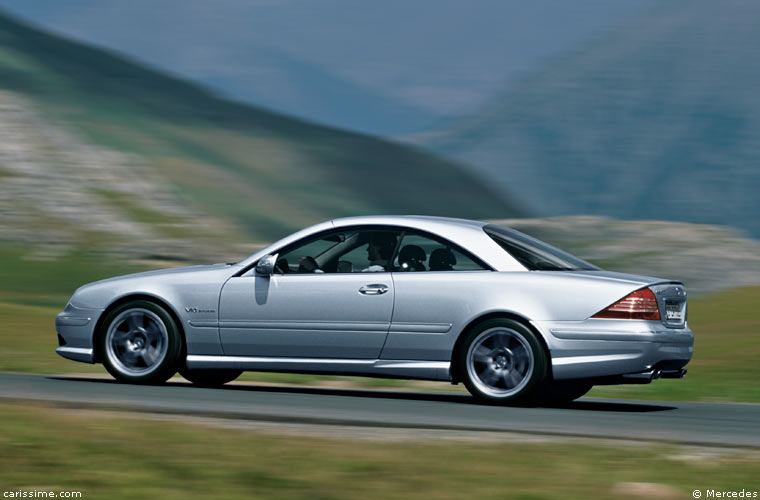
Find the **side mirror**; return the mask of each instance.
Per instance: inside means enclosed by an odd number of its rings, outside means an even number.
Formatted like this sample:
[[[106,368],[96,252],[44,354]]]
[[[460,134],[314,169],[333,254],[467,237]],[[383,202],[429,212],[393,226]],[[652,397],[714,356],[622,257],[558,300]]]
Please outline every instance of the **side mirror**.
[[[275,265],[277,261],[278,254],[272,254],[264,256],[260,259],[255,268],[256,274],[268,276],[273,274],[275,269]]]

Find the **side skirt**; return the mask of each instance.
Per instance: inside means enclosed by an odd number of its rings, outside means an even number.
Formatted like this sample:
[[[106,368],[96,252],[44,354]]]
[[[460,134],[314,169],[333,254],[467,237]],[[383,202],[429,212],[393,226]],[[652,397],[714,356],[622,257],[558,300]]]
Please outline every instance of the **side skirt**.
[[[450,361],[395,360],[373,359],[296,358],[271,357],[223,356],[187,355],[187,366],[191,369],[236,369],[254,371],[271,371],[360,375],[378,377],[401,378],[443,381],[450,381]]]

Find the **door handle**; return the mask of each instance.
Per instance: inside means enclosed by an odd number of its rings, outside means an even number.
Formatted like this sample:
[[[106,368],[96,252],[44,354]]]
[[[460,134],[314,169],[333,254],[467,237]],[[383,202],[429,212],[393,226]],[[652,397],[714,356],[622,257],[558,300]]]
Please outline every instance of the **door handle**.
[[[380,295],[386,293],[388,290],[388,286],[383,284],[371,284],[363,286],[359,289],[359,293],[367,295]]]

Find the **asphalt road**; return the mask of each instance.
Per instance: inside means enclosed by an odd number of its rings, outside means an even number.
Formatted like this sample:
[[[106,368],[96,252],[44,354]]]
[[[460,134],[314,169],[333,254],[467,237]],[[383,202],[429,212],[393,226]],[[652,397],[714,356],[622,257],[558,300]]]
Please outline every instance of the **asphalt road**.
[[[14,374],[0,374],[0,398],[47,401],[72,407],[129,409],[135,411],[185,414],[277,422],[346,425],[369,427],[387,427],[501,432],[674,442],[701,445],[760,448],[760,404],[726,404],[593,399],[584,398],[566,407],[533,408],[488,406],[475,403],[469,396],[397,392],[232,385],[217,389],[198,388],[182,383],[170,383],[159,386],[126,385],[103,379]]]

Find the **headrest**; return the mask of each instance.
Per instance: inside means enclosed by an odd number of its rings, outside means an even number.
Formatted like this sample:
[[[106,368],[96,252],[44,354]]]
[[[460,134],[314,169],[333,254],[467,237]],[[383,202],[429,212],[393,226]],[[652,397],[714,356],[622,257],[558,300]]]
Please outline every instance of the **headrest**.
[[[424,262],[427,258],[426,253],[423,248],[417,245],[405,245],[401,250],[399,254],[399,261],[402,262],[414,261],[417,262]]]
[[[430,257],[429,266],[431,271],[440,270],[451,270],[456,263],[456,257],[450,249],[446,248],[439,248],[432,251]]]

